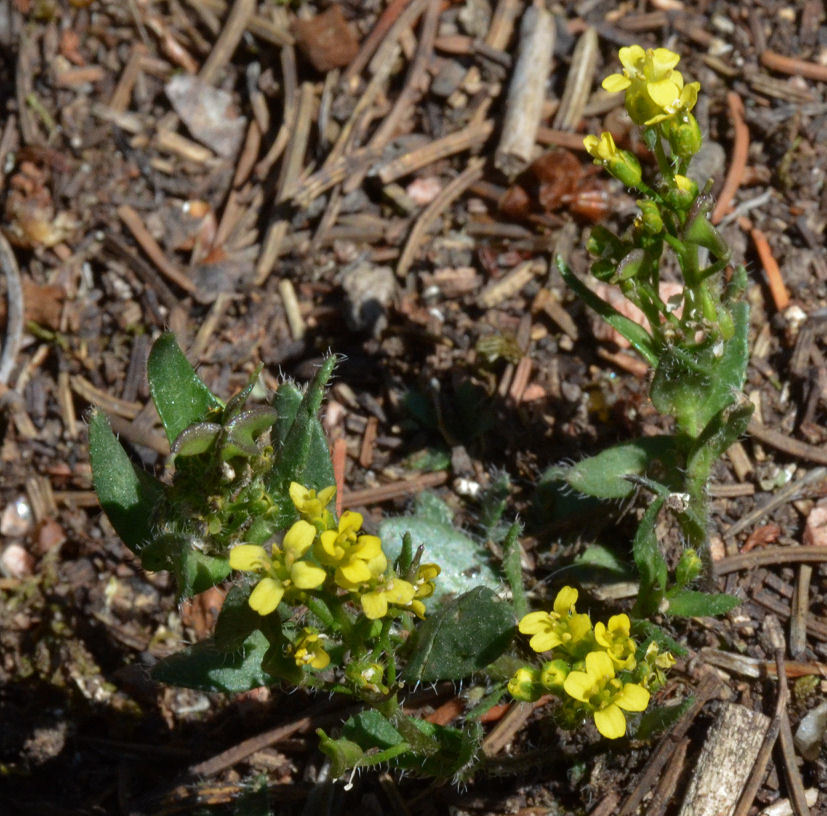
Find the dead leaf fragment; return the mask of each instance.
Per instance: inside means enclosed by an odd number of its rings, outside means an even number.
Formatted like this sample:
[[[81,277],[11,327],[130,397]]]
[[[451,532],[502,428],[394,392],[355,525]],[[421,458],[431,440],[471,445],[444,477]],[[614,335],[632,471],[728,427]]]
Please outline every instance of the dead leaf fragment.
[[[170,79],[165,86],[165,91],[175,111],[185,124],[193,137],[219,155],[228,158],[233,156],[237,153],[245,133],[247,120],[238,113],[230,93],[213,87],[194,76],[179,74]]]
[[[345,19],[339,5],[332,5],[326,11],[307,20],[296,20],[293,25],[293,32],[298,46],[317,70],[324,73],[336,68],[348,65],[356,55],[359,49],[359,43],[352,29]]]

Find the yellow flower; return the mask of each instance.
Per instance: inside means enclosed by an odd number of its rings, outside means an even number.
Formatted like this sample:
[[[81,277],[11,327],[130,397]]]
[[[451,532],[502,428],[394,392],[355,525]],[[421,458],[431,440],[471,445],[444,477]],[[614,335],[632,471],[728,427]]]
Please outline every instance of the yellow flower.
[[[245,544],[234,547],[230,552],[229,563],[231,568],[237,570],[258,573],[262,576],[253,590],[248,601],[251,608],[261,615],[268,615],[277,608],[286,592],[294,588],[300,590],[313,589],[322,585],[326,577],[325,569],[300,559],[309,549],[316,535],[316,529],[304,520],[295,523],[285,534],[281,548],[274,544],[270,555],[263,546]]]
[[[601,622],[595,624],[594,634],[596,642],[605,649],[616,669],[634,669],[636,644],[630,636],[630,620],[626,614],[611,616],[607,626]]]
[[[413,599],[408,607],[421,619],[425,618],[425,606],[421,599],[430,597],[435,592],[435,585],[434,580],[441,572],[441,568],[437,565],[433,563],[427,563],[419,566],[413,584],[415,592]]]
[[[408,607],[414,599],[415,591],[413,584],[394,576],[390,575],[384,577],[374,588],[361,594],[360,600],[364,613],[368,619],[375,620],[387,616],[389,605]]]
[[[535,652],[544,652],[561,645],[570,648],[587,638],[591,632],[591,621],[588,615],[575,613],[575,605],[578,595],[578,590],[567,586],[561,589],[555,599],[552,612],[532,612],[522,618],[519,624],[519,631],[524,634],[533,635],[528,643]]]
[[[696,103],[700,84],[696,82],[685,85],[682,74],[674,69],[680,60],[679,55],[665,48],[643,49],[639,44],[619,49],[619,58],[624,69],[622,74],[612,74],[605,78],[602,84],[603,88],[610,92],[626,91],[626,108],[635,124],[650,126],[682,112],[689,112]]]
[[[610,173],[627,186],[636,187],[642,181],[642,174],[640,164],[634,155],[627,151],[618,149],[611,134],[603,131],[600,136],[588,135],[583,139],[584,146],[588,153],[596,159],[595,163],[603,164]]]
[[[636,670],[635,675],[645,687],[655,690],[663,686],[666,681],[665,671],[671,668],[676,662],[674,656],[668,651],[661,653],[657,644],[653,641],[649,645],[643,660]]]
[[[327,487],[319,491],[307,488],[296,482],[291,482],[289,489],[289,495],[296,509],[303,519],[309,522],[321,530],[327,529],[332,525],[333,517],[327,507],[335,494],[336,490],[335,485]]]
[[[375,536],[358,534],[363,522],[361,514],[347,510],[342,514],[336,530],[326,530],[322,532],[314,548],[315,555],[322,564],[336,568],[334,577],[337,585],[345,589],[353,590],[381,575],[387,567],[387,559],[383,552],[380,539]]]
[[[623,682],[616,678],[611,658],[605,651],[592,651],[587,654],[585,660],[585,671],[570,671],[564,682],[564,690],[571,697],[585,704],[593,712],[594,722],[599,732],[605,737],[613,739],[623,736],[626,730],[626,721],[623,711],[643,711],[647,707],[650,696],[649,691],[641,685]]]
[[[330,662],[330,657],[325,651],[321,642],[321,635],[313,629],[305,627],[302,634],[292,647],[292,654],[297,666],[301,667],[308,666],[319,670],[327,667]]]

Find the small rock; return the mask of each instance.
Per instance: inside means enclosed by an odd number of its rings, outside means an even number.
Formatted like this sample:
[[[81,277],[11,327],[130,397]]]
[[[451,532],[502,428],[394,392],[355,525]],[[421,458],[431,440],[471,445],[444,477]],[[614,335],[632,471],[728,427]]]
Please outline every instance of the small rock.
[[[32,524],[32,511],[25,497],[20,496],[6,506],[0,518],[0,534],[5,537],[23,537],[29,530]]]
[[[827,730],[827,700],[815,708],[809,711],[801,720],[794,737],[796,747],[804,758],[811,762],[816,760],[819,755],[822,741]]]
[[[377,337],[387,325],[387,310],[397,295],[397,284],[393,269],[387,266],[374,266],[368,263],[363,263],[343,273],[341,277],[341,283],[346,295],[346,320],[354,330],[370,332]]]
[[[4,573],[11,577],[21,579],[31,575],[34,570],[34,559],[31,555],[24,547],[19,544],[14,543],[7,546],[0,557],[0,564]]]
[[[809,546],[816,545],[823,546],[827,545],[827,499],[821,498],[808,515],[803,536],[803,543]]]
[[[332,5],[326,11],[307,20],[296,20],[293,25],[293,32],[298,46],[316,69],[324,74],[334,68],[347,66],[359,51],[359,42],[351,27],[346,21],[339,5]]]

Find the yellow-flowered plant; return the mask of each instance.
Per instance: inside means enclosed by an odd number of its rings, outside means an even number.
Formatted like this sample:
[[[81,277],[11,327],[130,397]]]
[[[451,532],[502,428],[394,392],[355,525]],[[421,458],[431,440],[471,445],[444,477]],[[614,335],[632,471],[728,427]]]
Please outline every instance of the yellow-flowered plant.
[[[613,739],[626,734],[626,720],[623,711],[638,712],[646,709],[651,693],[665,683],[664,670],[675,662],[669,652],[660,654],[655,643],[650,643],[640,664],[637,661],[638,647],[631,635],[631,621],[626,614],[613,615],[606,624],[599,620],[592,628],[591,616],[575,611],[579,591],[567,585],[558,592],[551,612],[530,612],[519,621],[519,632],[531,636],[529,643],[532,650],[550,658],[539,666],[523,666],[515,672],[508,684],[509,693],[518,700],[533,701],[545,694],[556,695],[561,701],[560,722],[575,724],[585,716],[591,716],[601,735]]]

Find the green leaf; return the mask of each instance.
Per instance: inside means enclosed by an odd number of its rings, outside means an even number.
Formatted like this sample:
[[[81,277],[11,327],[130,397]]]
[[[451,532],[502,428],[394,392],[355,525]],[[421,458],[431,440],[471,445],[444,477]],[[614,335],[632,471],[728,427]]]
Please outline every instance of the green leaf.
[[[231,587],[224,601],[215,627],[214,640],[215,646],[222,651],[233,651],[241,647],[246,639],[257,629],[261,628],[262,622],[262,617],[250,607],[248,602],[253,586],[254,585],[238,585]]]
[[[209,422],[198,422],[187,427],[177,436],[171,446],[171,452],[174,457],[182,457],[195,456],[205,453],[215,444],[222,432],[222,428],[220,424]]]
[[[247,456],[255,456],[259,452],[256,443],[257,437],[275,423],[278,417],[278,413],[274,408],[267,406],[256,406],[242,411],[230,419],[225,427],[227,435],[222,451],[222,458],[228,459],[238,455]]]
[[[694,697],[690,696],[678,704],[670,706],[656,706],[648,710],[641,716],[635,736],[639,740],[647,740],[665,731],[681,719],[684,714],[690,709],[694,702]]]
[[[632,623],[631,635],[640,642],[637,653],[638,659],[643,659],[650,641],[654,641],[661,651],[668,651],[677,657],[687,656],[688,651],[682,644],[673,638],[663,629],[647,620],[635,619]]]
[[[712,344],[693,353],[678,347],[671,348],[663,354],[655,372],[650,392],[652,402],[658,410],[675,416],[681,429],[694,438],[699,436],[716,414],[733,404],[744,383],[748,358],[749,305],[742,302],[733,305],[734,335],[724,343],[720,356],[716,356],[717,348]]]
[[[410,534],[414,551],[423,546],[422,563],[434,562],[440,566],[441,573],[436,580],[434,594],[425,601],[426,609],[433,610],[446,597],[460,594],[475,586],[481,585],[497,591],[503,582],[490,563],[490,557],[486,548],[461,532],[447,525],[414,517],[392,517],[383,520],[379,527],[379,534],[388,560],[393,563],[400,555],[405,534]]]
[[[262,670],[262,662],[270,644],[262,631],[255,631],[245,640],[240,648],[230,653],[218,648],[212,639],[200,642],[183,651],[162,660],[153,668],[151,674],[156,681],[171,685],[192,688],[207,692],[240,693],[262,686],[270,685],[275,679]]]
[[[133,553],[139,554],[153,536],[153,520],[156,509],[163,500],[164,493],[162,484],[148,474],[135,467],[111,430],[108,419],[102,412],[95,410],[89,419],[89,447],[94,487],[102,508],[120,537]]]
[[[523,582],[521,557],[522,551],[518,537],[522,530],[520,523],[514,523],[510,528],[503,546],[504,555],[503,560],[503,570],[510,587],[512,595],[512,605],[518,619],[526,615],[529,610]]]
[[[670,481],[675,480],[679,460],[675,438],[669,435],[660,435],[641,438],[614,446],[596,455],[583,460],[571,466],[558,466],[546,472],[548,478],[557,478],[582,494],[603,499],[618,499],[630,497],[636,488],[626,476],[633,475],[642,476],[655,471],[662,481],[664,476]]]
[[[715,616],[724,614],[742,603],[739,598],[723,593],[708,594],[698,591],[678,589],[667,592],[668,607],[665,611],[666,615],[674,617],[692,617]]]
[[[321,489],[335,483],[326,437],[317,415],[322,403],[325,387],[336,364],[336,358],[332,356],[325,359],[301,400],[296,404],[295,387],[288,384],[280,386],[274,401],[274,407],[279,413],[279,418],[274,428],[281,444],[276,461],[268,477],[269,486],[274,493],[286,493],[290,481],[296,481],[309,488]]]
[[[632,347],[638,351],[651,366],[657,365],[659,357],[657,348],[651,335],[644,329],[633,321],[619,313],[616,309],[597,295],[577,278],[559,254],[555,260],[562,276],[571,289],[590,307],[612,327],[628,340]]]
[[[655,530],[658,515],[665,499],[661,496],[655,499],[647,508],[641,520],[633,542],[633,556],[641,578],[640,592],[635,607],[635,616],[640,617],[648,617],[657,611],[667,583],[667,565],[659,547]]]
[[[204,421],[211,412],[222,409],[222,404],[197,375],[178,345],[173,334],[164,332],[154,343],[147,362],[147,371],[151,395],[169,441],[172,445],[181,432],[194,423]]]
[[[478,587],[448,603],[419,626],[414,637],[414,644],[403,678],[410,683],[444,680],[459,680],[483,669],[503,653],[510,643],[516,630],[516,619],[511,605],[501,600],[487,587]]]
[[[187,598],[204,591],[224,580],[231,572],[228,559],[207,555],[183,543],[181,548],[177,554],[173,556],[173,562],[172,567],[175,573],[177,582],[179,599]]]

